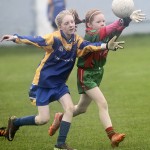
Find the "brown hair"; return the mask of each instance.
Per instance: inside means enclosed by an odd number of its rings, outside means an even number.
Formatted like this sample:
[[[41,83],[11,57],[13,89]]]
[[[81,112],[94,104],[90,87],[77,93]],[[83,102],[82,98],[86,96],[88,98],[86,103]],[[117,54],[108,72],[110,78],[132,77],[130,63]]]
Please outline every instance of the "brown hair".
[[[92,9],[90,10],[86,13],[85,18],[86,28],[87,26],[88,28],[87,23],[91,23],[93,20],[95,15],[101,14],[102,12],[100,10],[96,9]]]
[[[70,9],[69,11],[71,12],[74,17],[75,21],[75,24],[79,24],[83,22],[79,17],[79,16],[76,10],[74,9]]]

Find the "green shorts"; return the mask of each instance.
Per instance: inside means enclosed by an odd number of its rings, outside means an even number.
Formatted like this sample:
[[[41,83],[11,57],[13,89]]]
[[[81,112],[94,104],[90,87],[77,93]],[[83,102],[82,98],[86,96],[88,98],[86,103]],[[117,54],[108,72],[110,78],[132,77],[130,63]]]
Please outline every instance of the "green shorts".
[[[86,91],[93,88],[98,86],[99,88],[100,83],[101,83],[104,71],[104,69],[103,68],[95,70],[91,69],[87,70],[81,69],[83,68],[78,68],[77,75],[77,83],[79,95],[80,94],[86,93],[84,92]]]

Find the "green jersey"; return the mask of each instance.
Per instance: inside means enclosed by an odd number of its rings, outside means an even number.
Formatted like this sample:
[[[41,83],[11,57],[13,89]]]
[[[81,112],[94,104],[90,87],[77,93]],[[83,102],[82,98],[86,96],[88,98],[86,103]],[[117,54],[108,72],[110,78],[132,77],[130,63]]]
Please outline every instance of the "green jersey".
[[[92,52],[87,54],[86,56],[78,58],[77,66],[80,68],[87,69],[95,69],[93,70],[101,68],[105,65],[106,61],[107,53],[108,55],[108,50],[100,50],[102,51]],[[98,30],[93,30],[87,29],[84,39],[91,42],[100,41],[100,35]],[[104,40],[103,38],[103,42],[108,42],[109,38],[105,38]]]
[[[106,59],[108,54],[108,50],[106,49],[107,50],[103,50],[95,52],[88,53],[88,54],[82,57],[78,58],[77,65],[78,68],[77,79],[78,90],[79,94],[85,93],[85,91],[86,91],[100,85],[101,82],[103,77],[104,71],[104,66],[106,63]],[[94,30],[89,28],[86,29],[86,33],[84,39],[88,41],[93,42],[101,41],[106,43],[115,35],[119,36],[125,27],[127,27],[131,21],[130,18],[123,18],[125,19],[120,19],[107,26],[103,27],[102,28],[98,30]]]

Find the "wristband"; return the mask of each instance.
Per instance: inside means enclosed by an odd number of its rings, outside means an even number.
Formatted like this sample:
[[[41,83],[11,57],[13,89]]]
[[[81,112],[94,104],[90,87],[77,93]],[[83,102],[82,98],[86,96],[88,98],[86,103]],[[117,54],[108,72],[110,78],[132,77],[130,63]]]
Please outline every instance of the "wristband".
[[[104,50],[108,48],[107,43],[102,43],[101,46],[101,50]]]

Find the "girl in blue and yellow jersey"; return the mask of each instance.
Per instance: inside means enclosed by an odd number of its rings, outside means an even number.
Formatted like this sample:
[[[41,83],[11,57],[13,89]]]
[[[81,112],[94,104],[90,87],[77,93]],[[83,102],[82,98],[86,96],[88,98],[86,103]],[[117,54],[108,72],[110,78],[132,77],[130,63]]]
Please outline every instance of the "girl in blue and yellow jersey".
[[[35,106],[36,104],[36,98],[37,86],[37,82],[35,82],[36,74],[35,76],[30,87],[29,92],[29,99],[31,103],[31,104]],[[68,10],[71,12],[74,17],[76,26],[77,29],[77,25],[81,23],[82,23],[82,19],[81,21],[80,19],[77,12],[75,11],[77,10],[72,9]]]
[[[50,119],[49,104],[50,103],[56,100],[60,102],[64,110],[64,114],[60,126],[60,130],[56,145],[54,149],[61,149],[74,150],[71,148],[69,148],[65,142],[66,142],[67,135],[69,131],[73,114],[74,107],[69,91],[68,86],[65,84],[68,78],[75,63],[76,58],[84,55],[90,52],[99,51],[103,50],[107,48],[113,50],[117,48],[124,48],[118,44],[122,44],[125,42],[115,42],[116,37],[111,39],[107,44],[102,42],[92,43],[84,40],[79,36],[75,32],[75,25],[74,16],[68,10],[64,10],[58,14],[55,20],[59,30],[53,33],[46,35],[42,37],[41,36],[37,37],[27,36],[20,36],[16,34],[14,35],[4,35],[1,41],[5,40],[6,41],[13,41],[16,43],[21,43],[33,45],[45,49],[45,54],[38,67],[34,78],[34,82],[37,86],[36,100],[36,104],[38,109],[38,115],[29,116],[18,118],[14,116],[10,117],[8,121],[8,125],[5,137],[10,141],[13,140],[16,132],[20,126],[31,125],[42,125],[47,123]]]

